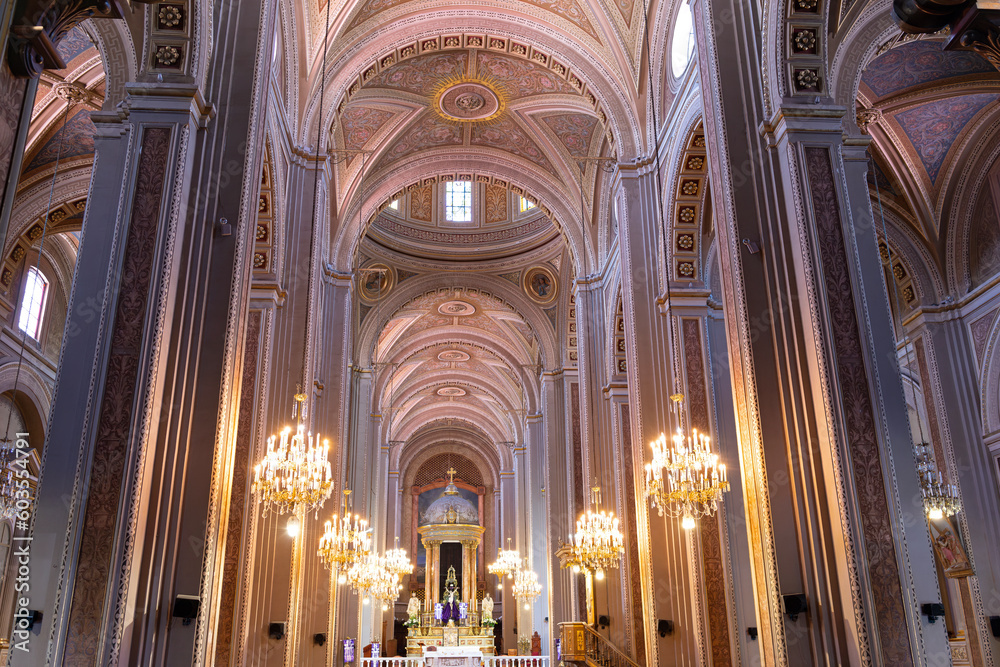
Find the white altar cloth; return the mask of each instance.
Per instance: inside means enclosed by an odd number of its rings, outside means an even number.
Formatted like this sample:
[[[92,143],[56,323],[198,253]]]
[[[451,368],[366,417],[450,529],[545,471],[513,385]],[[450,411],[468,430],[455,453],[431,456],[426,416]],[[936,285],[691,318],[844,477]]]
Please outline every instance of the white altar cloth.
[[[479,648],[474,646],[452,646],[450,647],[436,647],[433,651],[425,649],[423,656],[427,667],[479,667],[482,659],[482,654]]]

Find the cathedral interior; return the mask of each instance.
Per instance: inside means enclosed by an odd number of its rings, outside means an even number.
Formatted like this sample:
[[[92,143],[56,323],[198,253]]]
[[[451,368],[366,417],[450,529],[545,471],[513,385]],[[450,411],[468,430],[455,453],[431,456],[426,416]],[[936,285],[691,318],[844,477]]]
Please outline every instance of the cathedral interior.
[[[1000,6],[980,0],[0,0],[0,421],[0,662],[19,666],[564,667],[842,665],[887,667],[1000,664]]]

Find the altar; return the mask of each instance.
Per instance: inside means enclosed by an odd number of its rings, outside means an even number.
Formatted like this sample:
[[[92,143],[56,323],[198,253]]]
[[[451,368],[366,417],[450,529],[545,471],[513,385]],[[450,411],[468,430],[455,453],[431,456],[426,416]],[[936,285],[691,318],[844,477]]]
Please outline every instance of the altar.
[[[412,596],[407,609],[408,620],[407,657],[434,656],[435,663],[441,659],[443,649],[455,661],[460,655],[477,657],[495,654],[492,616],[493,602],[488,593],[481,602],[477,600],[477,552],[485,530],[479,523],[478,509],[459,494],[454,482],[455,470],[449,470],[449,483],[440,497],[432,503],[423,514],[418,531],[427,554],[423,602]],[[442,586],[441,547],[443,543],[460,543],[462,550],[460,581],[454,566],[449,567]],[[471,664],[464,662],[446,662],[441,667]],[[432,651],[427,651],[427,647],[437,647]]]
[[[424,652],[424,660],[426,667],[479,667],[483,654],[479,649],[469,646],[457,646],[453,647],[444,647],[428,649]]]

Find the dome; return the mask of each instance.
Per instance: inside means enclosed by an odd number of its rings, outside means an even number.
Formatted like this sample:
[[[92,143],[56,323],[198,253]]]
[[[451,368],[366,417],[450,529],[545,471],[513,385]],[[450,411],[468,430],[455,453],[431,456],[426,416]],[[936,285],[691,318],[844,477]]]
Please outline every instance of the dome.
[[[420,521],[420,525],[450,524],[448,523],[475,525],[479,525],[479,514],[478,509],[473,503],[459,495],[453,481],[446,488],[442,495],[430,505],[424,513]]]

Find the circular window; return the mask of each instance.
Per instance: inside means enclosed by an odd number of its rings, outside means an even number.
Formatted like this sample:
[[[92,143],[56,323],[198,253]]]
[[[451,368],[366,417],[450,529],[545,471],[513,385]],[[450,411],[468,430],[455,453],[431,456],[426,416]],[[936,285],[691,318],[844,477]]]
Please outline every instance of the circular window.
[[[685,0],[681,5],[677,15],[672,38],[671,64],[672,72],[675,78],[681,77],[686,70],[694,52],[694,30],[691,10],[689,5]]]

